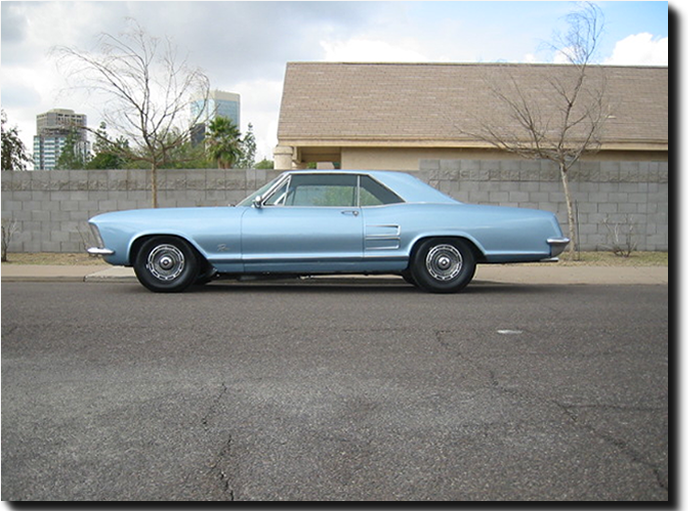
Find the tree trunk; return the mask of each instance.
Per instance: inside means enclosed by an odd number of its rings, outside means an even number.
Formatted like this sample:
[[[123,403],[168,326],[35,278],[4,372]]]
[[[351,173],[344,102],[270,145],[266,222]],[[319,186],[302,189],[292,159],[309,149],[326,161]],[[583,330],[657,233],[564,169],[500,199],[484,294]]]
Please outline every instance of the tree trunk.
[[[158,198],[157,175],[157,165],[155,162],[151,164],[151,191],[152,207],[157,209],[158,205]]]
[[[568,220],[569,230],[569,236],[570,241],[568,249],[573,257],[578,241],[576,237],[576,229],[572,198],[570,193],[567,169],[564,163],[559,162],[559,167],[566,203]]]

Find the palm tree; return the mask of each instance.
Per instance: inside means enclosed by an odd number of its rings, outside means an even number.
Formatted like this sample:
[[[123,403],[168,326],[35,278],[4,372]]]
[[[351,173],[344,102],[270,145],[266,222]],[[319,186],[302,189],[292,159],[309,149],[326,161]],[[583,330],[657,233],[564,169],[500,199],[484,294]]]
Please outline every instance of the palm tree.
[[[210,157],[217,162],[218,168],[223,169],[232,168],[235,163],[240,159],[242,155],[240,138],[241,134],[239,130],[232,120],[228,118],[218,116],[209,123],[208,128],[209,132],[206,135],[206,145]]]

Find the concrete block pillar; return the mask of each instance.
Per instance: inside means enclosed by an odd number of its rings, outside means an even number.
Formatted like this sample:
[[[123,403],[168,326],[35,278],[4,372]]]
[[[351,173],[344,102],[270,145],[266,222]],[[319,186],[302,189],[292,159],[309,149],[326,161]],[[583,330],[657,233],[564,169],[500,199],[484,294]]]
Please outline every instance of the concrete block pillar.
[[[274,170],[292,170],[293,154],[293,148],[290,146],[277,145],[273,151],[274,159]]]

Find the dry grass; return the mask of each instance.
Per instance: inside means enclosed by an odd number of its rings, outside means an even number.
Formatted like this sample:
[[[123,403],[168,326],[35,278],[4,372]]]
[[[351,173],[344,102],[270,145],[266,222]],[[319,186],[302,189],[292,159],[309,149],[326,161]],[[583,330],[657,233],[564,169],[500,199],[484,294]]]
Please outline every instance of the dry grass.
[[[630,257],[622,257],[614,255],[611,251],[585,252],[576,253],[572,256],[568,251],[559,256],[560,260],[558,264],[564,266],[606,266],[629,267],[654,266],[668,266],[668,252],[644,252],[640,251],[631,253]]]
[[[107,265],[102,258],[93,256],[86,253],[8,253],[7,257],[8,261],[1,264],[45,265]]]
[[[634,252],[627,258],[616,256],[611,252],[601,252],[580,252],[580,260],[574,260],[567,251],[561,255],[559,264],[565,266],[668,266],[668,252]],[[106,265],[102,258],[91,256],[85,253],[8,253],[8,262],[2,264],[26,264],[49,265]]]

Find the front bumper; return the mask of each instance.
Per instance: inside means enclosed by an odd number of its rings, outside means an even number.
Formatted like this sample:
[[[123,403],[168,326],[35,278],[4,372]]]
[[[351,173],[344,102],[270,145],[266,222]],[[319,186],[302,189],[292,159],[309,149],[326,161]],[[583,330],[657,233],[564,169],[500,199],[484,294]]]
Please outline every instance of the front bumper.
[[[89,226],[96,245],[91,247],[86,250],[90,255],[99,256],[110,256],[115,254],[115,251],[110,249],[104,248],[105,244],[100,233],[98,226],[93,223],[89,222]]]

